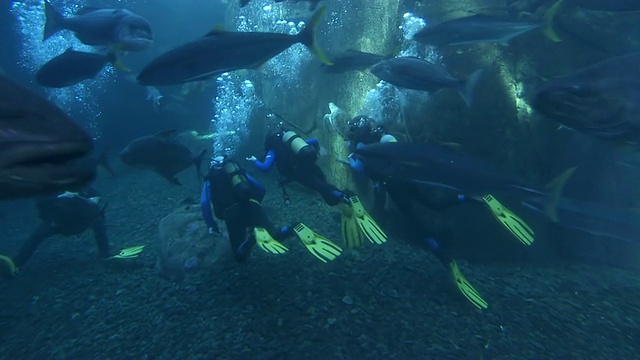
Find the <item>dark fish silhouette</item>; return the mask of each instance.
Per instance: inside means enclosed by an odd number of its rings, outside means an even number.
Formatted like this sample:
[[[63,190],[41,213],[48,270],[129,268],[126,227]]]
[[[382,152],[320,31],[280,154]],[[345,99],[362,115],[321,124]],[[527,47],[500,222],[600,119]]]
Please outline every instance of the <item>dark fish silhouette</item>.
[[[535,197],[522,202],[522,204],[539,213],[543,214],[552,221],[556,222],[563,227],[580,231],[590,234],[631,243],[640,243],[638,236],[640,233],[640,216],[629,209],[608,207],[601,204],[588,202],[567,198],[560,198],[556,205],[554,215],[549,214],[545,198]]]
[[[190,149],[177,141],[175,137],[176,130],[167,130],[154,135],[144,136],[133,140],[121,151],[120,156],[121,160],[126,164],[133,167],[152,170],[160,175],[173,184],[181,185],[175,175],[187,168],[194,165],[200,178],[204,177],[200,170],[201,163],[206,151],[205,149],[198,155],[193,154]]]
[[[65,52],[50,60],[41,67],[36,74],[36,81],[44,87],[61,88],[74,85],[84,80],[93,78],[109,63],[113,63],[117,60],[115,54],[109,53],[104,55],[93,53],[75,51],[69,47]]]
[[[5,76],[0,74],[0,199],[27,197],[80,188],[95,178],[95,167],[85,166],[77,160],[89,155],[93,147],[93,142],[90,136],[57,107],[43,98],[20,86]]]
[[[443,188],[471,195],[482,195],[488,193],[511,190],[521,192],[530,195],[548,195],[547,190],[525,182],[518,178],[500,171],[491,164],[450,150],[447,146],[430,143],[419,143],[413,144],[391,142],[367,145],[357,149],[354,153],[356,157],[364,163],[366,169],[374,173],[376,178],[402,180],[419,185]],[[573,169],[564,173],[548,186],[559,193],[563,185],[572,173]]]
[[[580,7],[587,10],[609,12],[635,12],[640,11],[640,2],[636,0],[563,0],[566,5],[571,5]]]

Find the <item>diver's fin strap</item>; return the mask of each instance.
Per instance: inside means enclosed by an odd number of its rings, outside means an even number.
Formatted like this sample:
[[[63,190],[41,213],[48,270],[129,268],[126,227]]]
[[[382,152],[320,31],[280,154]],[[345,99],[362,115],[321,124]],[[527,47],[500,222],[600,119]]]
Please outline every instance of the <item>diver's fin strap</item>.
[[[367,239],[371,242],[379,245],[385,243],[387,240],[387,236],[385,233],[375,221],[368,213],[357,196],[352,196],[348,199],[360,229]]]
[[[275,255],[282,254],[286,253],[289,249],[285,246],[276,240],[270,235],[266,229],[262,228],[254,227],[254,234],[257,245],[264,251]]]
[[[295,233],[305,246],[310,253],[317,258],[325,263],[334,259],[342,253],[342,248],[324,237],[314,232],[303,223],[299,223],[294,228]]]
[[[119,252],[119,254],[109,257],[108,259],[125,259],[134,258],[138,256],[144,249],[145,245],[139,245],[141,246],[136,246],[123,249]]]
[[[504,206],[490,194],[486,194],[482,198],[497,219],[505,228],[521,242],[526,245],[531,245],[534,241],[534,231],[520,218]]]
[[[488,304],[482,297],[478,292],[468,281],[460,271],[455,261],[452,261],[449,265],[454,281],[456,285],[459,290],[465,297],[469,301],[475,306],[480,309],[484,309],[488,308]]]

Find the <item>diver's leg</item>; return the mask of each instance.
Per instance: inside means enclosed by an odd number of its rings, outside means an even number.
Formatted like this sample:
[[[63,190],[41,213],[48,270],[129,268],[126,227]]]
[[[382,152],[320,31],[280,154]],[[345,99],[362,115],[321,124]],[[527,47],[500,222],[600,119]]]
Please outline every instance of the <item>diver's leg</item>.
[[[225,222],[229,236],[231,247],[236,261],[243,262],[248,258],[251,249],[255,243],[255,238],[252,236],[247,236],[247,223],[246,218],[248,215],[244,210],[243,204],[237,203],[225,211],[224,216]]]
[[[54,227],[46,224],[40,224],[38,227],[21,247],[16,255],[12,259],[16,267],[19,268],[23,266],[28,260],[36,250],[41,243],[46,239],[56,234],[57,233]]]
[[[386,187],[379,183],[375,183],[373,189],[373,194],[374,202],[372,212],[374,216],[379,217],[383,216],[386,204],[387,192]]]
[[[298,175],[296,179],[298,182],[307,187],[318,192],[323,198],[326,203],[331,206],[335,206],[343,202],[344,193],[334,186],[328,183],[324,174],[318,165],[314,163],[304,167],[297,169]]]
[[[101,216],[97,219],[96,219],[93,225],[93,230],[96,243],[99,253],[101,257],[106,258],[110,256],[109,248],[109,244],[106,232],[105,217]]]
[[[411,194],[407,192],[403,189],[395,186],[390,186],[386,189],[399,210],[404,216],[407,222],[411,234],[411,238],[416,244],[425,248],[433,253],[445,267],[447,266],[454,260],[438,240],[442,240],[447,241],[451,239],[450,233],[442,229],[435,231],[427,228],[416,210]]]
[[[289,226],[284,226],[279,229],[276,228],[266,215],[261,205],[257,202],[251,201],[248,205],[248,218],[250,222],[250,226],[263,228],[276,240],[280,242],[284,241],[285,239],[294,235],[293,227]]]

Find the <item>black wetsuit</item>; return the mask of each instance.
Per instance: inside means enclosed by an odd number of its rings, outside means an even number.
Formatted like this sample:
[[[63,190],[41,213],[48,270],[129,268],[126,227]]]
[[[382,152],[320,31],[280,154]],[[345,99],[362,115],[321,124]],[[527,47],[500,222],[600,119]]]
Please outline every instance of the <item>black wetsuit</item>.
[[[246,260],[255,244],[255,238],[252,232],[248,234],[255,227],[263,228],[276,240],[281,241],[295,234],[290,226],[278,229],[270,222],[261,206],[265,193],[265,188],[242,169],[237,162],[226,159],[221,164],[217,164],[210,168],[201,193],[201,207],[203,216],[209,228],[214,232],[218,232],[218,228],[212,215],[211,206],[215,217],[225,222],[235,259],[239,262]],[[236,170],[232,172],[225,171],[226,165],[233,165]]]
[[[72,236],[81,234],[89,228],[93,229],[94,234],[99,253],[104,258],[110,256],[109,247],[106,231],[104,211],[106,206],[101,202],[96,203],[88,199],[101,196],[95,189],[90,188],[72,197],[60,197],[53,196],[37,200],[37,208],[41,223],[19,250],[17,254],[12,259],[16,267],[20,268],[24,265],[42,242],[48,238],[55,235]]]
[[[317,152],[313,147],[318,145],[317,139],[312,139],[306,140],[307,146],[303,151],[296,153],[291,149],[291,143],[283,141],[284,130],[279,132],[270,134],[265,138],[265,157],[263,162],[259,161],[255,161],[256,166],[263,171],[268,171],[274,163],[284,181],[295,181],[310,189],[318,192],[322,197],[326,203],[332,206],[340,204],[343,200],[344,194],[333,185],[328,183],[326,178],[321,168],[316,164]]]

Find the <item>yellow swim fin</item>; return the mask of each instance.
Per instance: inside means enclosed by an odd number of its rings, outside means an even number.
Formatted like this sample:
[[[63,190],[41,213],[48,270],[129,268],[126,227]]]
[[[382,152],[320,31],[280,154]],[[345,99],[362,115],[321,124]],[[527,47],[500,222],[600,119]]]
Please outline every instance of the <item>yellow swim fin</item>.
[[[562,5],[564,0],[560,0],[555,3],[545,12],[544,17],[544,33],[548,38],[554,42],[561,42],[562,40],[553,27],[554,23],[554,18],[556,14]],[[603,0],[601,1],[607,1]]]
[[[484,202],[486,203],[498,221],[514,236],[525,245],[531,245],[534,241],[534,231],[521,219],[504,206],[490,194],[483,195]]]
[[[351,207],[359,228],[366,238],[371,242],[375,244],[384,244],[387,240],[387,236],[384,232],[371,216],[367,212],[357,196],[353,196],[349,197],[349,203]]]
[[[342,211],[341,226],[341,232],[343,241],[346,246],[353,249],[359,248],[362,246],[363,240],[364,235],[360,229],[358,222],[354,214],[352,207],[344,203]]]
[[[0,278],[9,278],[13,277],[17,273],[17,269],[12,259],[7,256],[1,255],[0,256]]]
[[[289,250],[289,249],[271,236],[267,230],[263,228],[255,227],[254,230],[255,239],[258,246],[266,252],[273,254],[283,254]]]
[[[488,304],[482,297],[478,292],[468,281],[460,271],[456,263],[453,259],[449,265],[455,284],[459,290],[465,297],[469,301],[475,306],[480,309],[484,309],[488,308]]]
[[[108,259],[128,259],[137,257],[144,249],[145,245],[140,245],[142,246],[136,246],[123,249],[119,252],[119,254],[109,257]]]
[[[326,263],[326,262],[334,259],[341,254],[342,250],[339,246],[322,236],[317,234],[312,230],[302,223],[298,223],[294,228],[296,234],[306,247],[311,254],[320,260]]]

